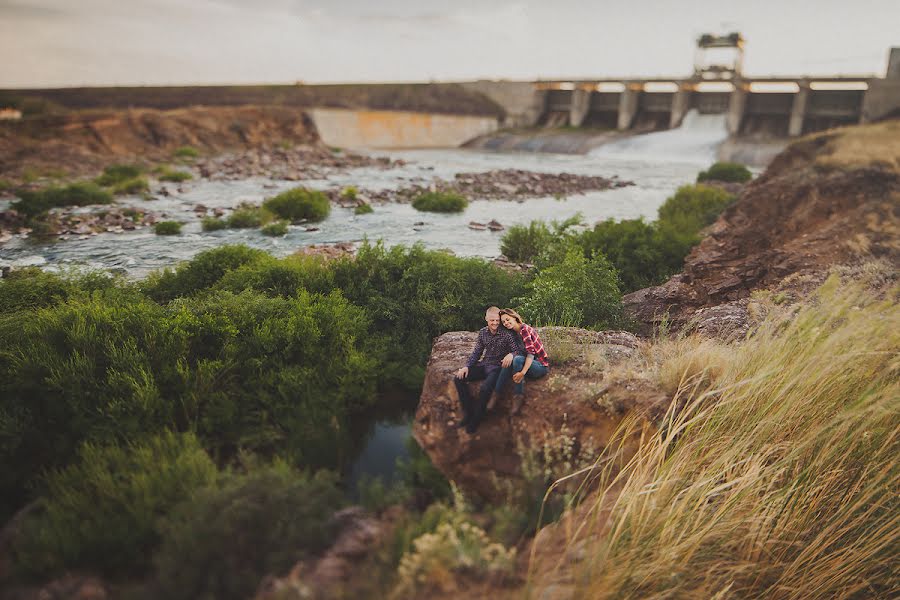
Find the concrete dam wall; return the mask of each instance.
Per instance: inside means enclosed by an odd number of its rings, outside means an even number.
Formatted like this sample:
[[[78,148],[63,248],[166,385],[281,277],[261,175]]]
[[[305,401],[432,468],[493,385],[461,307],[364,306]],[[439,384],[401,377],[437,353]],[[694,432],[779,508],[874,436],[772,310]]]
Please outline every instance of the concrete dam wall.
[[[330,146],[353,148],[427,148],[459,146],[472,139],[495,131],[498,127],[498,120],[494,117],[439,114],[399,111],[363,110],[316,108],[309,111],[323,141]]]

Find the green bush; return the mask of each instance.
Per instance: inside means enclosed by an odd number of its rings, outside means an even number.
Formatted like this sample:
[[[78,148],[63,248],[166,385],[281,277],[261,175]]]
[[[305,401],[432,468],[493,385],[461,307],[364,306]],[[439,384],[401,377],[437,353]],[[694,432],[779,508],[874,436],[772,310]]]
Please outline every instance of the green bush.
[[[6,313],[20,310],[41,308],[58,304],[78,295],[85,296],[97,291],[110,289],[116,287],[116,280],[103,272],[73,273],[63,275],[42,271],[37,266],[13,271],[0,280],[0,313]]]
[[[744,166],[740,164],[728,162],[716,162],[707,170],[700,172],[697,177],[697,182],[714,181],[744,183],[752,179],[752,173]]]
[[[351,200],[356,200],[358,196],[358,187],[350,185],[346,187],[342,190],[340,195],[342,199]]]
[[[175,221],[163,221],[155,224],[154,230],[157,235],[177,235],[181,233],[182,223]]]
[[[412,207],[419,211],[451,213],[456,212],[463,212],[468,204],[466,198],[459,194],[452,192],[425,192],[416,197],[412,202]]]
[[[158,176],[159,181],[178,182],[182,182],[193,179],[193,176],[191,173],[184,171],[172,169],[167,167],[162,169]]]
[[[163,523],[164,541],[156,556],[157,576],[150,588],[153,597],[190,600],[220,600],[249,598],[255,594],[263,575],[285,573],[298,561],[321,551],[332,538],[335,527],[329,516],[342,504],[334,476],[323,471],[313,476],[294,472],[281,462],[269,467],[257,468],[244,475],[233,475],[217,487],[206,489],[189,502],[182,503]]]
[[[202,220],[202,230],[206,232],[220,230],[228,228],[230,226],[226,220],[215,217],[204,217]]]
[[[141,176],[129,179],[116,183],[112,188],[113,193],[117,195],[137,194],[149,191],[149,184],[146,177]]]
[[[668,198],[658,210],[659,222],[673,225],[686,234],[696,234],[705,227],[713,223],[722,211],[734,201],[735,196],[719,188],[703,185],[686,185],[678,188],[674,196]]]
[[[574,326],[601,329],[617,326],[621,320],[621,299],[615,270],[603,255],[599,254],[587,260],[578,249],[571,247],[562,263],[542,269],[529,284],[529,294],[520,300],[522,313],[535,325],[553,325]]]
[[[139,165],[121,164],[114,164],[105,168],[103,173],[94,180],[95,184],[107,187],[119,185],[124,182],[138,178],[142,175],[143,170]]]
[[[267,216],[261,208],[243,205],[234,210],[227,220],[229,228],[255,228],[260,226],[267,220]]]
[[[61,187],[51,187],[35,191],[19,191],[20,200],[13,203],[11,207],[27,217],[34,217],[47,212],[52,208],[70,206],[84,206],[94,204],[110,204],[113,200],[112,194],[95,184],[87,182],[77,182]]]
[[[331,206],[328,197],[323,192],[311,190],[300,187],[283,192],[263,202],[263,208],[283,219],[294,222],[305,219],[312,221],[323,221],[330,213]]]
[[[288,231],[288,221],[279,220],[281,221],[276,221],[262,227],[261,232],[265,235],[275,237],[286,235]]]
[[[114,574],[137,571],[146,566],[146,556],[159,543],[158,519],[175,506],[215,480],[217,468],[192,434],[175,434],[166,432],[136,444],[103,446],[85,444],[79,449],[76,461],[66,468],[51,472],[43,478],[44,497],[37,511],[26,520],[16,554],[16,562],[20,570],[45,576],[65,570],[83,568]]]
[[[173,153],[173,157],[180,159],[195,159],[200,156],[200,152],[195,148],[191,146],[183,146],[176,149]]]
[[[370,204],[359,204],[354,209],[354,214],[358,215],[369,214],[374,212],[374,210]]]
[[[501,251],[510,261],[520,263],[531,262],[547,248],[553,239],[553,235],[545,223],[541,221],[532,221],[528,226],[520,225],[515,225],[509,228],[501,239]]]
[[[168,301],[178,297],[188,296],[212,286],[228,271],[259,260],[267,256],[266,252],[241,245],[234,245],[217,248],[201,252],[190,261],[181,264],[174,269],[167,269],[150,275],[142,284],[142,288],[149,297],[158,301]]]

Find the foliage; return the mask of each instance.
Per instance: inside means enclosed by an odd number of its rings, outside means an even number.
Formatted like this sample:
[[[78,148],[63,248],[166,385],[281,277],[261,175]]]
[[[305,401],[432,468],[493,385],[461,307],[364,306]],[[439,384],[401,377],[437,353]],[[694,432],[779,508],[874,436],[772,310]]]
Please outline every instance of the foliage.
[[[149,297],[158,301],[167,301],[179,297],[189,296],[198,291],[207,289],[219,280],[227,272],[240,266],[260,260],[267,256],[265,252],[242,245],[220,247],[199,253],[191,261],[183,263],[174,269],[168,269],[152,274],[142,283],[142,288]]]
[[[109,289],[116,286],[116,280],[102,272],[89,272],[85,273],[73,272],[62,275],[46,272],[36,267],[31,267],[12,271],[0,281],[0,313],[7,313],[25,309],[34,309],[58,304],[78,295],[89,295],[96,291]]]
[[[365,204],[361,204],[357,205],[354,209],[354,214],[358,215],[369,214],[374,212],[372,205],[367,203]]]
[[[615,270],[602,254],[598,254],[587,260],[578,249],[570,248],[561,263],[541,270],[528,285],[528,295],[518,300],[522,311],[534,325],[555,325],[578,326],[600,329],[614,327],[621,319],[621,296],[619,292]]]
[[[459,194],[454,192],[426,192],[417,196],[412,202],[412,207],[419,211],[453,213],[464,211],[468,204],[466,198]]]
[[[446,478],[434,465],[415,439],[411,435],[406,443],[407,457],[397,462],[397,472],[405,487],[415,493],[426,493],[428,502],[446,500],[450,498],[451,492],[450,482]]]
[[[261,234],[274,237],[283,236],[287,234],[289,225],[287,221],[280,220],[271,223],[261,228]]]
[[[48,473],[43,479],[44,497],[37,511],[31,513],[25,522],[15,552],[18,569],[45,576],[67,569],[79,568],[98,569],[108,573],[119,573],[138,570],[146,564],[146,555],[160,540],[157,520],[182,500],[189,499],[198,490],[214,481],[217,469],[193,435],[164,432],[140,442],[105,446],[86,444],[79,449],[76,462],[64,469]]]
[[[181,233],[182,223],[175,221],[162,221],[155,224],[154,230],[157,235],[177,235]]]
[[[149,183],[145,176],[141,176],[123,181],[114,185],[112,188],[113,193],[117,195],[121,195],[136,194],[149,191]]]
[[[357,187],[352,185],[344,188],[341,192],[340,197],[343,199],[350,200],[352,201],[357,199],[359,193]]]
[[[94,183],[101,186],[108,187],[115,186],[124,182],[140,177],[144,171],[139,165],[123,164],[115,164],[106,167],[101,175],[94,179]]]
[[[110,204],[113,200],[112,195],[95,184],[87,182],[77,182],[61,187],[51,187],[34,191],[23,190],[18,193],[20,199],[12,204],[11,208],[28,217],[34,217],[47,212],[52,208],[70,206],[82,206],[94,204]]]
[[[156,557],[157,577],[150,587],[154,597],[177,599],[240,599],[252,597],[264,575],[284,573],[298,561],[324,548],[333,534],[334,527],[329,517],[342,501],[333,475],[323,471],[313,475],[296,472],[283,463],[277,462],[271,466],[251,468],[247,474],[234,474],[224,479],[219,486],[208,488],[182,504],[166,518],[163,524],[164,541]]]
[[[752,173],[744,166],[738,163],[726,162],[716,162],[707,170],[700,172],[697,177],[697,182],[700,183],[707,181],[718,181],[725,182],[744,183],[752,179]]]
[[[204,217],[202,220],[202,230],[205,232],[215,231],[225,229],[229,227],[228,221],[221,219],[217,217]]]
[[[200,156],[200,152],[195,148],[191,146],[183,146],[176,149],[173,153],[173,157],[178,159],[189,160],[198,158]]]
[[[219,292],[162,306],[129,294],[77,297],[59,305],[33,311],[26,320],[17,312],[0,316],[0,423],[2,434],[0,458],[7,467],[0,476],[0,495],[11,502],[22,499],[26,483],[43,469],[66,464],[79,444],[134,439],[166,428],[195,431],[214,456],[227,456],[240,447],[279,454],[300,465],[338,467],[349,430],[348,414],[368,408],[374,397],[378,359],[365,335],[370,325],[363,311],[349,303],[336,290],[326,297],[301,291],[290,298],[270,298],[248,290],[240,295]]]
[[[255,228],[260,226],[270,220],[270,215],[258,207],[246,205],[239,205],[227,219],[228,227],[233,228]]]
[[[900,483],[896,408],[899,391],[896,351],[900,344],[900,310],[895,299],[878,300],[860,285],[843,285],[832,276],[805,308],[772,314],[744,344],[721,348],[718,368],[703,375],[711,380],[698,386],[694,367],[687,363],[675,397],[663,423],[661,435],[646,437],[624,469],[604,469],[593,511],[571,530],[584,533],[568,542],[571,548],[587,539],[583,579],[576,573],[570,579],[581,582],[574,595],[597,598],[640,597],[775,597],[796,595],[800,589],[804,597],[891,597],[896,587],[895,549],[900,541],[895,491]],[[638,436],[637,423],[620,431],[607,447],[618,448],[630,436]],[[603,536],[593,526],[602,522]]]
[[[718,216],[734,199],[733,195],[719,188],[702,185],[686,185],[679,188],[674,196],[668,198],[658,210],[659,220],[662,224],[673,226],[683,233],[695,233],[714,222]]]
[[[531,262],[546,249],[553,239],[553,235],[547,225],[541,221],[532,221],[528,226],[522,225],[511,226],[502,237],[500,249],[503,254],[511,261],[519,263]]]
[[[299,187],[281,193],[263,202],[263,208],[283,219],[294,222],[301,220],[322,221],[329,215],[331,207],[329,198],[322,192]]]
[[[168,167],[164,167],[157,176],[160,181],[175,182],[182,182],[193,179],[193,175],[186,171],[172,169]]]

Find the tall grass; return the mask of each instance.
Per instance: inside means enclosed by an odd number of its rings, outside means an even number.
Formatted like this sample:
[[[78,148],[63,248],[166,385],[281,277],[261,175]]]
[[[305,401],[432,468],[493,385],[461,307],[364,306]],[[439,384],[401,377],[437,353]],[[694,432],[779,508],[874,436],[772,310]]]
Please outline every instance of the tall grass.
[[[896,461],[900,453],[900,310],[895,302],[871,300],[856,285],[843,288],[834,276],[820,289],[813,303],[786,319],[769,318],[752,338],[732,351],[731,360],[699,378],[695,366],[686,367],[671,407],[660,429],[621,470],[605,470],[592,509],[567,541],[570,547],[588,547],[587,560],[578,568],[576,598],[798,598],[897,597],[900,587],[896,568],[900,554],[900,470]],[[634,433],[623,429],[622,440]]]

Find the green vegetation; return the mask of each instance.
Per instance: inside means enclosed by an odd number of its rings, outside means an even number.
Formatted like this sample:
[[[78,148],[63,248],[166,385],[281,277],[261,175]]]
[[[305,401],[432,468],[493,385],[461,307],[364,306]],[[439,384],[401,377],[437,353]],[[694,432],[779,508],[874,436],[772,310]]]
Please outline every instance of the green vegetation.
[[[139,165],[121,164],[114,164],[105,168],[103,173],[93,181],[98,185],[108,187],[116,186],[130,180],[140,177],[143,173],[143,169]]]
[[[541,221],[533,221],[528,225],[515,225],[510,227],[503,236],[501,242],[501,251],[511,262],[524,263],[531,262],[549,246],[554,237],[547,225]]]
[[[158,173],[158,178],[160,181],[175,182],[182,182],[193,179],[193,175],[189,172],[168,168],[170,167],[165,167]]]
[[[279,220],[281,221],[276,221],[262,227],[261,232],[265,235],[275,237],[287,235],[289,223],[287,221]]]
[[[350,200],[352,201],[357,200],[358,194],[358,187],[350,185],[344,188],[339,196],[343,199]]]
[[[282,193],[263,201],[263,208],[283,219],[293,222],[303,220],[322,221],[329,215],[331,207],[329,199],[323,192],[311,190],[300,187]]]
[[[737,346],[691,338],[695,359],[681,364],[676,398],[663,423],[662,435],[645,437],[634,458],[621,469],[603,469],[590,517],[572,526],[569,548],[589,548],[571,580],[579,583],[573,595],[600,599],[628,597],[711,597],[733,594],[744,597],[892,597],[896,588],[897,509],[896,492],[900,477],[895,459],[900,451],[896,415],[898,388],[896,352],[900,344],[900,312],[895,298],[881,301],[859,285],[843,283],[832,276],[811,302],[797,312],[775,313],[745,342]],[[607,448],[618,448],[640,425],[621,430]]]
[[[522,310],[534,325],[555,325],[582,326],[599,329],[615,328],[621,322],[621,296],[617,284],[616,271],[602,254],[597,254],[587,260],[577,248],[569,248],[562,263],[541,269],[528,286],[528,295],[518,301]]]
[[[117,195],[130,195],[148,192],[149,190],[149,183],[146,177],[140,176],[120,182],[112,187],[113,193]]]
[[[726,162],[716,162],[707,170],[700,172],[697,177],[697,182],[700,183],[708,181],[718,181],[725,182],[744,183],[752,179],[752,173],[744,166],[738,163]]]
[[[468,201],[462,196],[453,192],[426,192],[416,197],[412,202],[412,206],[417,210],[431,212],[442,212],[446,213],[463,212],[468,205]]]
[[[271,220],[271,215],[259,208],[254,206],[242,205],[235,209],[227,219],[227,225],[231,228],[256,228]]]
[[[163,221],[155,224],[154,230],[157,235],[177,235],[181,233],[182,223],[175,221]]]
[[[374,212],[374,210],[370,204],[359,204],[354,209],[354,214],[358,215],[369,214]]]
[[[200,152],[195,148],[191,146],[183,146],[176,149],[173,153],[173,157],[179,159],[186,160],[190,160],[198,158],[200,156]]]
[[[39,509],[27,519],[16,554],[16,563],[33,574],[50,574],[69,568],[101,567],[108,573],[131,571],[146,565],[146,553],[161,541],[157,518],[215,480],[217,468],[193,435],[163,432],[138,443],[102,446],[86,444],[79,449],[76,461],[64,469],[48,473],[43,480],[45,498]]]
[[[0,192],[4,192],[12,190],[14,186],[11,182],[5,179],[0,178]]]
[[[219,230],[228,228],[230,224],[226,220],[215,217],[204,217],[202,220],[202,230],[206,232]]]
[[[94,183],[84,182],[77,182],[61,187],[50,187],[35,191],[21,190],[18,195],[20,199],[12,204],[12,208],[29,218],[41,216],[53,208],[69,206],[82,206],[94,204],[109,204],[114,200],[111,194]]]
[[[162,526],[164,540],[155,558],[157,575],[150,587],[155,597],[190,600],[199,598],[239,599],[252,597],[264,575],[285,573],[299,560],[323,549],[331,540],[335,526],[329,518],[341,504],[342,499],[334,476],[322,471],[314,476],[296,472],[281,461],[269,466],[251,467],[248,473],[229,475],[218,485],[201,491],[189,502],[184,502],[166,517]]]

